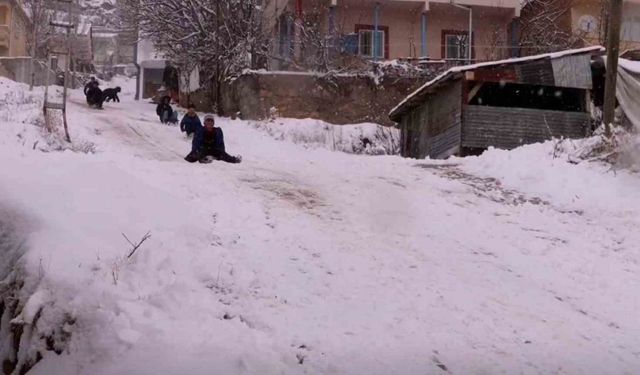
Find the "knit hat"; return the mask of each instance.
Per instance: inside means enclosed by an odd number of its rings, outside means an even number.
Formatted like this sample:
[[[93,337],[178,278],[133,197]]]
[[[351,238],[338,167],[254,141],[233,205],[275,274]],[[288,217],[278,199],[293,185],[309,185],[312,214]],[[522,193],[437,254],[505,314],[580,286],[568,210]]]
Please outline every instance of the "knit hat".
[[[204,116],[204,121],[206,122],[207,120],[211,120],[215,122],[215,119],[213,115],[212,114],[208,114]]]

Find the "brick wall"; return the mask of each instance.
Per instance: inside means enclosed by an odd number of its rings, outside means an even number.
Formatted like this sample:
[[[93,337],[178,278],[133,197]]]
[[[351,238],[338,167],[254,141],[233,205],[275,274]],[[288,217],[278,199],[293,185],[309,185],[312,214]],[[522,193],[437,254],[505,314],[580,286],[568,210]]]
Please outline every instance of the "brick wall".
[[[237,113],[244,119],[264,119],[269,117],[273,107],[279,117],[320,119],[335,124],[346,124],[370,122],[386,125],[394,124],[388,119],[388,112],[400,101],[430,78],[384,77],[377,82],[371,75],[339,75],[335,76],[274,72],[252,72],[239,77],[222,90],[223,113],[228,116]]]

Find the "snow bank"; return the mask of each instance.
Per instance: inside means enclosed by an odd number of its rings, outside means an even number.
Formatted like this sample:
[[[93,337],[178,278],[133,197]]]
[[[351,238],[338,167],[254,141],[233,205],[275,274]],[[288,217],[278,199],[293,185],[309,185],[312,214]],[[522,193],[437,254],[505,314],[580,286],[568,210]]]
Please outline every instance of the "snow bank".
[[[61,111],[55,110],[49,112],[49,118],[52,132],[45,130],[45,120],[42,109],[44,98],[44,87],[35,87],[33,91],[28,91],[28,85],[0,77],[0,102],[3,106],[0,110],[0,145],[9,148],[14,148],[18,147],[22,149],[29,148],[45,152],[70,150],[74,152],[91,153],[95,151],[95,145],[91,142],[85,140],[81,137],[74,137],[71,142],[67,142],[64,137]],[[51,86],[48,99],[53,102],[62,102],[62,88]]]
[[[459,159],[466,170],[473,174],[498,178],[505,186],[537,195],[564,208],[574,207],[580,201],[582,205],[604,212],[624,212],[628,207],[629,201],[634,201],[639,197],[635,183],[638,177],[633,173],[640,164],[640,137],[621,131],[617,136],[618,142],[615,149],[599,150],[603,143],[601,135],[581,140],[557,140],[523,146],[511,151],[491,149],[479,157]],[[603,159],[615,152],[619,164],[613,166]]]
[[[96,144],[96,153],[43,152],[14,136],[18,129],[38,126],[3,121],[0,136],[0,206],[27,223],[9,230],[24,247],[6,246],[14,260],[3,264],[18,264],[25,286],[0,284],[1,297],[18,302],[1,320],[2,355],[25,369],[42,356],[30,373],[38,375],[175,374],[335,374],[514,373],[635,373],[640,365],[635,348],[640,345],[637,295],[640,271],[640,196],[638,176],[622,170],[615,174],[599,163],[572,164],[549,143],[508,151],[491,150],[481,157],[434,162],[410,160],[392,156],[366,157],[327,150],[350,147],[369,131],[366,126],[345,131],[344,143],[328,141],[324,124],[309,120],[279,120],[266,124],[219,118],[229,152],[243,154],[242,164],[187,164],[183,159],[191,144],[176,128],[157,123],[153,105],[128,99],[106,104],[104,112],[88,109],[80,91],[71,91],[70,126],[72,139],[85,139]],[[151,235],[132,256],[127,236],[135,245],[148,231]]]
[[[308,119],[298,119],[276,118],[270,121],[247,121],[250,125],[268,134],[275,139],[302,145],[311,148],[324,148],[329,150],[357,154],[384,155],[396,155],[399,151],[399,140],[400,134],[398,129],[371,123],[348,125],[333,125],[320,120]]]

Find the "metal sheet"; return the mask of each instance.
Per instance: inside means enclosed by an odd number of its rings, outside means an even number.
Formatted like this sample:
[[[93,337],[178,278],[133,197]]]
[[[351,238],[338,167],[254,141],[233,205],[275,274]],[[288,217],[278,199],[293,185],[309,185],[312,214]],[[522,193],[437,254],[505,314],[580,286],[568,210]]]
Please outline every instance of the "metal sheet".
[[[471,105],[463,107],[464,121],[462,129],[462,147],[485,148],[492,146],[503,149],[511,149],[526,144],[541,142],[549,139],[562,137],[569,138],[580,138],[586,136],[590,128],[590,114],[582,112],[571,112],[531,109],[482,106]]]
[[[552,60],[553,71],[555,82],[555,86],[560,87],[591,89],[593,85],[591,71],[590,56],[586,55],[576,55],[572,56],[567,56]]]

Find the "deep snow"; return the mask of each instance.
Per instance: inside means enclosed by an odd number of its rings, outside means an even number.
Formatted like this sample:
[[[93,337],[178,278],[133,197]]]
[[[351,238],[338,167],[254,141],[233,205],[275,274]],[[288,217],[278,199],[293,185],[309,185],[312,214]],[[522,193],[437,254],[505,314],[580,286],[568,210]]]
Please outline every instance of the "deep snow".
[[[10,265],[27,281],[23,290],[31,295],[24,321],[42,307],[36,332],[54,332],[66,346],[61,356],[48,350],[31,374],[348,374],[529,373],[637,373],[640,369],[640,331],[638,290],[640,286],[640,192],[638,175],[594,163],[570,164],[564,155],[553,158],[554,142],[528,146],[512,151],[491,150],[480,157],[445,161],[409,160],[393,156],[352,155],[293,143],[288,131],[261,128],[302,121],[277,119],[272,125],[219,118],[230,154],[243,154],[243,164],[189,164],[181,160],[191,146],[177,128],[158,124],[151,104],[133,101],[129,92],[120,104],[106,103],[104,112],[87,109],[80,91],[71,93],[70,133],[79,150],[95,149],[95,153],[45,152],[61,148],[44,138],[36,126],[38,108],[20,86],[0,81],[18,93],[15,102],[0,107],[0,208],[9,207],[26,239],[20,260]],[[121,234],[136,242],[148,231],[152,234],[131,259],[125,258],[131,248]]]

